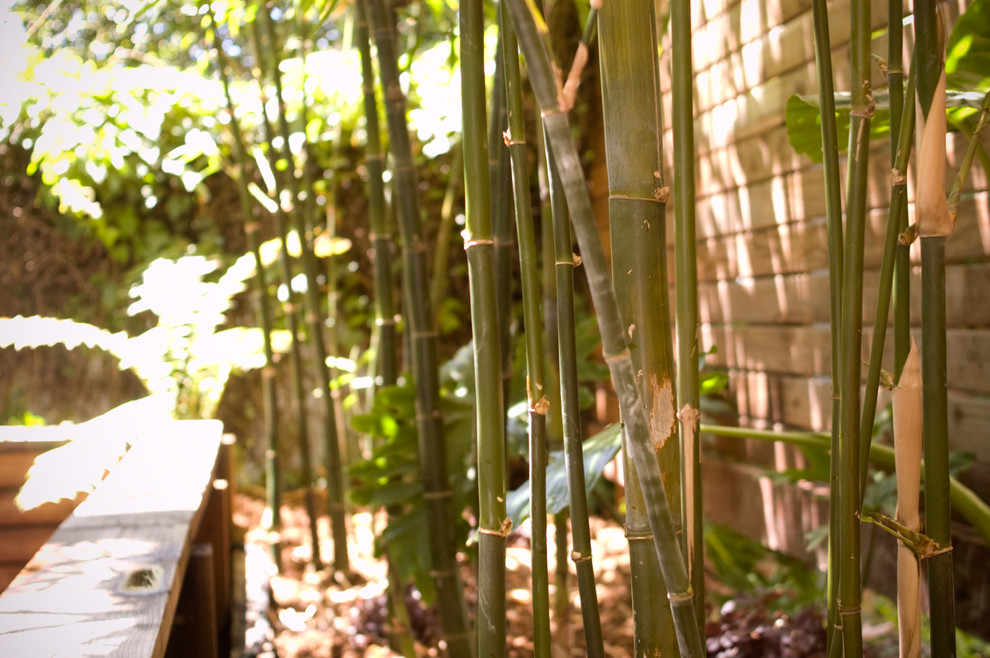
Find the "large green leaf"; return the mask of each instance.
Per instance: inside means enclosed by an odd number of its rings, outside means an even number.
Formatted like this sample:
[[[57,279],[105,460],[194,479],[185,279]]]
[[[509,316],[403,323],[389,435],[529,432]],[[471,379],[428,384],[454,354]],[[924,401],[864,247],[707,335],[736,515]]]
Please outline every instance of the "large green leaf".
[[[604,468],[615,456],[621,445],[621,425],[617,423],[610,426],[583,442],[583,450],[586,494],[590,495],[592,489],[600,477]],[[547,514],[557,514],[569,506],[565,456],[563,451],[555,451],[549,456],[546,478]],[[529,480],[507,495],[507,512],[515,528],[530,515]]]
[[[793,95],[786,101],[785,116],[789,140],[793,148],[799,153],[807,155],[815,162],[822,162],[821,129],[821,110],[818,97]],[[883,138],[889,134],[889,99],[886,92],[878,92],[874,97],[876,108],[870,124],[871,140]],[[836,124],[838,140],[838,148],[840,153],[847,151],[850,120],[849,94],[836,94]]]
[[[947,86],[956,89],[987,91],[990,87],[990,0],[975,0],[957,21],[949,38],[946,64]]]

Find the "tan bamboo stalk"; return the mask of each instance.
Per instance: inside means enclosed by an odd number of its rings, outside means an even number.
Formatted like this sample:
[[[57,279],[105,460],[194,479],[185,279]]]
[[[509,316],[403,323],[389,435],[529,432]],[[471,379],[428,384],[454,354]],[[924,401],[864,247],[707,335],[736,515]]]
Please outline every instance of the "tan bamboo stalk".
[[[892,392],[894,442],[895,446],[895,468],[897,487],[896,520],[911,530],[919,533],[922,527],[919,512],[920,484],[922,455],[922,403],[920,366],[917,349],[913,342],[899,382]],[[921,651],[920,563],[917,556],[909,546],[899,541],[897,548],[897,603],[900,658],[919,658]]]

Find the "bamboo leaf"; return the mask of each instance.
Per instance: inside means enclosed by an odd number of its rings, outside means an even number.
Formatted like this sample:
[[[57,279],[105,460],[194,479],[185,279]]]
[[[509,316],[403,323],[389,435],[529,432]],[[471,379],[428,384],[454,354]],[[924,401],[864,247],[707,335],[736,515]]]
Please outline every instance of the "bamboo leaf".
[[[615,423],[582,443],[585,469],[585,487],[588,496],[601,475],[606,465],[612,461],[621,446],[621,424]],[[569,502],[567,484],[565,455],[563,451],[555,451],[550,454],[547,467],[546,486],[547,514],[556,515],[568,507]],[[517,527],[530,515],[529,481],[507,494],[507,512],[513,523],[513,527]]]

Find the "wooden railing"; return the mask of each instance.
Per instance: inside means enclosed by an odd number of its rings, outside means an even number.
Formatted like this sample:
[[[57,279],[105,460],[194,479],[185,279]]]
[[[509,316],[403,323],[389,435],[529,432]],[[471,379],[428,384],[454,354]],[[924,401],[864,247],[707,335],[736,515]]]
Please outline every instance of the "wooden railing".
[[[231,598],[230,547],[230,451],[219,421],[177,421],[164,424],[139,439],[101,484],[69,516],[0,595],[0,656],[118,656],[122,658],[218,656],[226,647]]]

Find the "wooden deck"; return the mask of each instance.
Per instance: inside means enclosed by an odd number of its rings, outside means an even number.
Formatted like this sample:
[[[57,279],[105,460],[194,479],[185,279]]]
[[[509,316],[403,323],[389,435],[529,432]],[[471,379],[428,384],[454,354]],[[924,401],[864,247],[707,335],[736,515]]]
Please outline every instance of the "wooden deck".
[[[176,421],[139,440],[107,478],[56,531],[0,597],[0,656],[118,656],[128,658],[165,655],[184,577],[203,528],[212,528],[214,536],[208,545],[223,551],[224,519],[203,523],[208,508],[223,513],[224,503],[212,502],[223,428],[218,421]],[[219,560],[215,574],[209,558],[205,569],[192,570],[214,590],[214,584],[229,587],[228,560]],[[210,612],[216,634],[216,604],[230,604],[222,589]],[[211,553],[200,545],[199,553]]]

